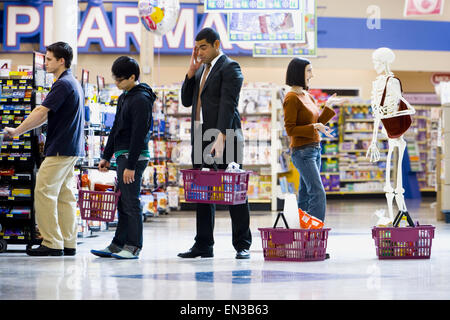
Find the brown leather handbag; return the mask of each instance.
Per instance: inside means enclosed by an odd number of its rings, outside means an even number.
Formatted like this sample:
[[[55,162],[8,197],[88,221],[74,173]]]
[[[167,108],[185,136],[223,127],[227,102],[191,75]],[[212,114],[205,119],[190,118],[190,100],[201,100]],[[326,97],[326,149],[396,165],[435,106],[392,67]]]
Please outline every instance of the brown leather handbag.
[[[401,136],[408,130],[412,123],[412,119],[411,115],[402,115],[396,117],[381,119],[383,125],[387,132],[389,138],[393,139],[397,138]],[[408,108],[404,101],[400,99],[398,106],[398,111],[406,110]],[[386,94],[386,87],[390,77],[387,77],[386,83],[380,104],[383,107]],[[401,92],[403,92],[401,84],[400,79],[393,77],[398,80],[400,84]]]

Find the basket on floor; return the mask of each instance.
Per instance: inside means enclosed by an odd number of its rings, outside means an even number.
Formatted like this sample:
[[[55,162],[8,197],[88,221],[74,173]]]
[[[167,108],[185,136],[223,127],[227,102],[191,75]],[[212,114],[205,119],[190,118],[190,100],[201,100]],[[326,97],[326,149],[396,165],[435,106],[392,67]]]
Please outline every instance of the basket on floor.
[[[224,170],[218,170],[204,171],[196,169],[185,169],[181,170],[183,174],[184,190],[185,202],[233,205],[245,203],[247,196],[249,177],[251,171],[237,172],[227,172]]]
[[[429,259],[431,254],[432,239],[434,238],[434,233],[435,227],[431,225],[417,225],[414,227],[372,227],[372,238],[374,239],[376,248],[376,253],[379,259]]]
[[[81,218],[81,219],[86,220],[95,221],[110,222],[114,221],[115,213],[117,209],[118,201],[121,193],[120,190],[112,191],[99,191],[81,190],[80,179],[79,177],[77,182],[78,190],[78,202]]]
[[[273,228],[259,228],[261,235],[264,258],[265,260],[286,261],[318,261],[326,259],[326,253],[328,234],[330,228],[316,229],[289,229],[284,217],[282,213],[279,213]],[[281,214],[287,228],[275,228]]]

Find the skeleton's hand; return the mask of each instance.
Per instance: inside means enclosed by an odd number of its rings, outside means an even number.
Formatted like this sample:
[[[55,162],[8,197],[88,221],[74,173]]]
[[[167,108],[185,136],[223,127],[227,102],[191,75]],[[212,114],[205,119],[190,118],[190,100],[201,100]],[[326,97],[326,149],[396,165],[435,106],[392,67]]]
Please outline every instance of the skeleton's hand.
[[[366,158],[370,156],[370,162],[378,162],[380,158],[380,153],[375,143],[371,143],[368,149],[366,154]]]
[[[347,99],[339,98],[338,99],[335,92],[333,95],[328,98],[325,104],[326,106],[331,107],[334,105],[342,105],[343,103],[347,101]]]

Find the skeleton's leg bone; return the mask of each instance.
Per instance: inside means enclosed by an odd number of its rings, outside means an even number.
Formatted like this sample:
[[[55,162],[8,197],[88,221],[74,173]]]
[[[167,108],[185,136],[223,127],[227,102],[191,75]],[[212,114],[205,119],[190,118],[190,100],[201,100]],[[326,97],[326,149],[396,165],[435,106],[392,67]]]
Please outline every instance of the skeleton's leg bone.
[[[394,195],[394,190],[391,185],[390,181],[391,159],[393,150],[395,146],[395,145],[391,139],[388,140],[389,148],[386,163],[386,175],[385,173],[386,179],[385,184],[384,191],[386,194],[388,209],[389,218],[390,218],[392,222],[394,220],[393,211],[393,201],[395,194]]]
[[[401,211],[407,211],[406,205],[405,203],[403,194],[404,194],[403,184],[402,177],[402,163],[404,154],[406,147],[406,141],[402,138],[404,137],[400,137],[397,141],[398,145],[398,149],[399,153],[397,165],[397,182],[395,192],[395,197],[398,208]]]

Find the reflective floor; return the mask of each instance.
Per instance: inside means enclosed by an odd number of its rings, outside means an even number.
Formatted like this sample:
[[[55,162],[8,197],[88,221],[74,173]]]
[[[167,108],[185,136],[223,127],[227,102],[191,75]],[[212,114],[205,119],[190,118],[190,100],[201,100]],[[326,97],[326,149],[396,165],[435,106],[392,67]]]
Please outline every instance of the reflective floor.
[[[251,224],[253,239],[250,260],[236,260],[234,250],[231,244],[231,224],[228,212],[218,212],[216,217],[214,258],[185,260],[177,257],[177,253],[188,250],[193,243],[195,220],[193,212],[173,212],[168,215],[152,218],[144,224],[144,246],[139,260],[120,260],[95,257],[89,253],[90,249],[104,247],[112,240],[113,231],[97,232],[98,237],[80,239],[76,257],[28,257],[23,253],[7,252],[0,255],[0,300],[15,299],[108,299],[137,300],[141,299],[202,300],[267,299],[271,300],[350,299],[450,299],[450,224],[436,220],[433,205],[434,199],[424,199],[420,202],[408,202],[408,208],[414,220],[419,220],[421,224],[433,224],[437,229],[433,240],[431,258],[423,260],[378,260],[370,230],[376,220],[373,213],[376,209],[385,208],[386,202],[382,200],[328,200],[326,226],[331,228],[328,244],[329,260],[314,262],[274,262],[264,261],[259,227],[272,227],[277,213],[252,211]]]

